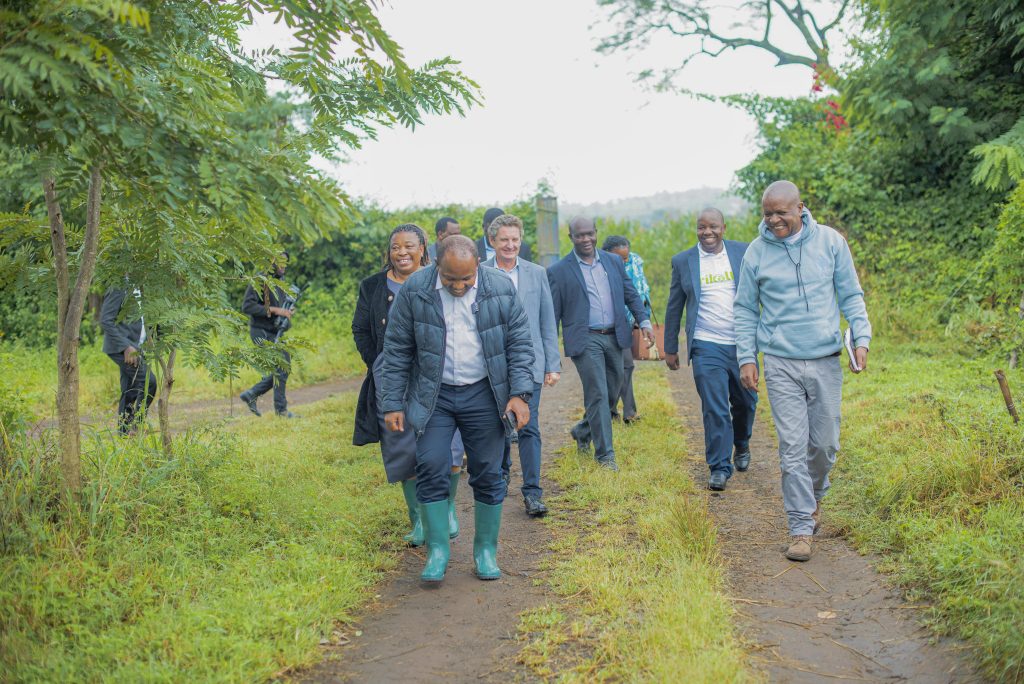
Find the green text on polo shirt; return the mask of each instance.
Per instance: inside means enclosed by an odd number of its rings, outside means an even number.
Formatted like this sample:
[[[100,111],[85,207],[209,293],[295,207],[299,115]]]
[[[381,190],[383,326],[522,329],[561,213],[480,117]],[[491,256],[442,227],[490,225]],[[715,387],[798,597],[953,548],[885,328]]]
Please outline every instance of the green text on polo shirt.
[[[703,284],[708,285],[715,283],[732,281],[734,278],[733,272],[731,270],[719,275],[713,274],[709,274],[704,276],[700,279]]]

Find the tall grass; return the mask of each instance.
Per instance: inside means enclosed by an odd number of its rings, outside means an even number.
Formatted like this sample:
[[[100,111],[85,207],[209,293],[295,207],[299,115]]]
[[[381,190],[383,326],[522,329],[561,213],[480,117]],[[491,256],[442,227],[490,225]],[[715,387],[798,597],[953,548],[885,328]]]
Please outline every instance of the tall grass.
[[[921,600],[930,603],[929,619],[938,631],[968,639],[986,673],[996,681],[1024,681],[1024,432],[1010,421],[993,377],[991,362],[969,359],[935,343],[888,343],[884,337],[873,344],[869,372],[848,380],[844,388],[843,444],[830,503],[833,516],[860,546],[882,554],[895,578]],[[1024,391],[1024,373],[1017,371],[1009,376],[1018,393]]]
[[[164,457],[154,441],[126,441],[100,433],[87,442],[87,485],[80,511],[58,507],[58,478],[53,450],[40,441],[29,443],[0,463],[0,668],[4,681],[257,681],[318,660],[318,643],[351,617],[383,570],[394,566],[401,525],[400,493],[386,486],[376,450],[349,447],[351,423],[355,396],[349,394],[306,407],[302,421],[242,419],[226,430],[178,437],[175,458]]]
[[[749,669],[733,633],[732,610],[725,596],[716,548],[715,531],[687,473],[685,435],[660,366],[640,365],[634,377],[637,393],[644,398],[644,419],[638,425],[616,429],[616,451],[621,470],[617,475],[597,467],[591,456],[576,455],[575,447],[566,448],[548,473],[564,490],[552,500],[554,513],[548,520],[555,538],[548,580],[561,600],[524,613],[519,631],[527,644],[520,658],[535,677],[570,682],[617,681],[676,681],[699,682],[745,681],[757,678]]]

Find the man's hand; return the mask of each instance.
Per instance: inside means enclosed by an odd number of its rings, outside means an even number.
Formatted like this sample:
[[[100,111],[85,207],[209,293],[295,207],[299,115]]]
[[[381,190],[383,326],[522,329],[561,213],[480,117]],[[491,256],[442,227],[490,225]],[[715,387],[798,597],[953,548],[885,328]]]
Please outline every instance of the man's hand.
[[[560,373],[556,372],[550,372],[545,374],[544,379],[544,385],[549,387],[553,387],[559,381],[560,377]]]
[[[868,349],[865,347],[857,347],[855,350],[855,359],[860,368],[859,370],[854,369],[852,363],[850,367],[852,372],[859,373],[867,368],[867,361]]]
[[[510,411],[515,414],[517,421],[517,430],[524,429],[530,418],[530,410],[528,404],[518,397],[511,397],[505,408],[506,413]]]
[[[647,340],[648,348],[653,347],[656,343],[656,339],[652,329],[646,327],[641,330],[643,337]]]
[[[669,353],[665,355],[665,362],[668,368],[674,371],[679,369],[680,367],[679,357],[678,353]]]
[[[124,351],[124,360],[126,364],[133,367],[137,367],[139,363],[139,350],[132,346],[127,346]]]
[[[755,363],[748,363],[742,365],[740,368],[740,378],[742,386],[748,390],[757,391],[759,377],[758,368]]]
[[[404,432],[404,412],[401,411],[385,413],[384,417],[385,425],[389,431],[396,432]]]
[[[272,307],[267,308],[269,312],[274,315],[283,316],[289,319],[294,315],[292,310],[280,307]]]

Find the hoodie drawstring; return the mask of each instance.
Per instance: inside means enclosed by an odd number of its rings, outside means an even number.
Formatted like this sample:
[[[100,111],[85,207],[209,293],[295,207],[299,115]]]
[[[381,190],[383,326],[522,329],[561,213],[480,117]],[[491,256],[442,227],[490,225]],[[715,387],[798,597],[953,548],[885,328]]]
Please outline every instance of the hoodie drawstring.
[[[799,261],[793,260],[787,244],[783,241],[782,244],[785,249],[787,256],[795,268],[798,288],[798,292],[803,295],[805,302],[805,308],[809,313],[809,302],[806,293],[806,289],[803,282],[801,271],[803,238],[801,239],[799,244],[798,253]]]

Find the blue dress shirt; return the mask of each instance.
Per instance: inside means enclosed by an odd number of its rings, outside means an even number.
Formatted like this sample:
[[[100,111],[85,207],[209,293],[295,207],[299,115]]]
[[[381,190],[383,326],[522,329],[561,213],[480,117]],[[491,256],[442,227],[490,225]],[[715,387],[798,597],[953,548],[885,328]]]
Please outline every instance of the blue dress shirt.
[[[593,329],[604,329],[612,327],[615,321],[613,304],[607,272],[602,264],[598,254],[594,255],[593,262],[589,264],[574,252],[582,273],[587,292],[589,304],[589,327]]]

